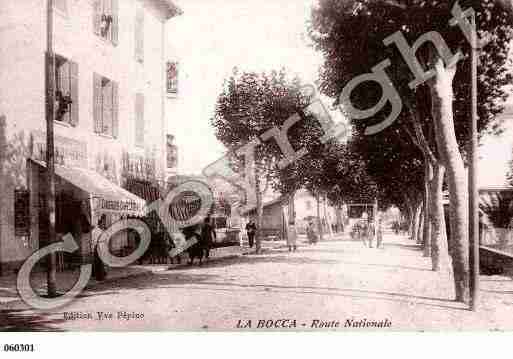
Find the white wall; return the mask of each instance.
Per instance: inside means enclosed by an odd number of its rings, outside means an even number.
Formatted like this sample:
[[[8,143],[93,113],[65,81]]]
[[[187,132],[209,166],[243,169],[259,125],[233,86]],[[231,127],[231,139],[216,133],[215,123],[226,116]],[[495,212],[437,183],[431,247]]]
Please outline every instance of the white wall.
[[[54,48],[56,53],[77,62],[79,66],[79,123],[77,128],[55,123],[55,134],[87,142],[88,166],[94,170],[96,156],[108,155],[115,159],[119,179],[122,150],[140,154],[155,152],[158,179],[163,179],[165,162],[165,136],[167,128],[164,123],[164,66],[165,62],[164,45],[164,18],[153,6],[153,1],[119,0],[119,42],[117,47],[95,35],[93,31],[93,9],[91,0],[68,0],[68,13],[55,12]],[[44,56],[46,45],[46,1],[36,0],[0,1],[0,53],[0,114],[6,117],[6,134],[8,143],[12,143],[16,136],[22,136],[21,144],[27,145],[32,130],[45,130],[44,81],[45,77]],[[37,248],[28,246],[13,236],[13,201],[12,194],[16,185],[26,186],[26,168],[25,161],[29,152],[25,149],[19,153],[14,165],[8,163],[8,174],[15,168],[22,174],[13,179],[3,176],[0,180],[0,185],[6,194],[0,199],[0,262],[22,260]],[[115,139],[95,134],[93,130],[93,71],[119,83],[119,137]],[[135,123],[134,102],[137,91],[145,94],[145,148],[135,148]],[[137,63],[134,55],[136,6],[145,6],[145,45],[144,64]]]

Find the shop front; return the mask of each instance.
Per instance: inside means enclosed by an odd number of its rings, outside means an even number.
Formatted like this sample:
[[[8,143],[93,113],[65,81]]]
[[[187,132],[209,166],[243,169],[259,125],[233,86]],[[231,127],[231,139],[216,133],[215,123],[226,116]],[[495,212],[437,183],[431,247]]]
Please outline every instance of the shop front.
[[[92,263],[94,249],[101,231],[95,231],[95,226],[104,231],[117,221],[126,218],[143,216],[146,201],[111,182],[94,171],[81,168],[71,168],[55,165],[56,181],[56,227],[57,239],[69,233],[72,234],[80,249],[76,252],[67,256],[62,255],[57,259],[61,270],[85,263]],[[136,248],[137,234],[127,231],[115,233],[108,244],[111,253],[117,255],[126,255],[127,248]],[[44,193],[40,193],[41,203],[39,221],[39,235],[41,247],[48,243],[48,231],[47,212],[45,206]],[[46,168],[44,162],[30,161],[32,166],[38,167],[40,183],[44,183],[46,175]]]
[[[55,142],[56,154],[55,174],[56,208],[56,218],[55,223],[57,240],[70,233],[79,246],[79,250],[71,254],[59,253],[57,257],[58,270],[62,270],[75,267],[81,264],[92,262],[95,245],[101,232],[94,228],[105,230],[120,219],[143,216],[146,201],[138,196],[126,190],[97,172],[88,168],[87,153],[87,147],[85,143],[77,140],[56,136]],[[33,136],[32,156],[27,161],[27,169],[29,174],[28,189],[29,204],[33,209],[33,213],[38,215],[30,222],[30,233],[33,238],[38,238],[38,247],[42,248],[49,244],[48,227],[48,212],[46,206],[47,173],[45,160],[45,143],[41,140],[45,137],[36,132]],[[109,240],[109,248],[112,254],[119,255],[126,255],[127,248],[136,248],[138,239],[137,233],[128,231],[120,231]]]

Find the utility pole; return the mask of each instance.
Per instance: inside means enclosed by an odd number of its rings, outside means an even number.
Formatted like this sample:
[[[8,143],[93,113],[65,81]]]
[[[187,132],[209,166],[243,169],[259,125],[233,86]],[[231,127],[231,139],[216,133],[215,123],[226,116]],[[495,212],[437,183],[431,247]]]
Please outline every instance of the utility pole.
[[[470,154],[469,177],[469,245],[470,249],[469,253],[470,275],[470,290],[471,294],[470,309],[475,312],[478,308],[479,296],[479,218],[478,207],[479,197],[477,185],[477,164],[478,158],[477,153],[478,149],[477,124],[478,119],[477,106],[477,67],[478,59],[476,14],[472,11],[471,18],[472,25],[471,58],[471,119],[471,139]]]
[[[56,237],[55,224],[56,219],[55,192],[54,139],[54,118],[55,96],[55,58],[53,50],[53,0],[47,0],[47,41],[46,64],[46,136],[46,160],[47,172],[46,205],[48,213],[48,240],[50,244],[55,242]],[[51,298],[57,296],[56,283],[56,256],[54,251],[47,256],[47,296]]]

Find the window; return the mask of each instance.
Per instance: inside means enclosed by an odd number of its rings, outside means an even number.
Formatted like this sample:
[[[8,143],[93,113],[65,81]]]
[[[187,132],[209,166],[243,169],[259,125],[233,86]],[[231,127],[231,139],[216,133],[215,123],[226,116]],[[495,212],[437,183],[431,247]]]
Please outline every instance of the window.
[[[167,62],[166,71],[166,89],[168,94],[172,95],[176,95],[178,91],[178,63],[176,62],[169,62],[171,61]]]
[[[73,126],[77,126],[79,113],[78,108],[79,103],[78,94],[78,64],[63,57],[56,55],[55,58],[55,94],[54,117],[55,120],[60,122],[67,123]]]
[[[144,120],[144,103],[145,101],[143,93],[137,93],[135,99],[135,144],[140,147],[144,146],[145,125]]]
[[[93,113],[94,127],[94,131],[97,133],[117,138],[118,134],[118,84],[114,81],[95,73],[93,77],[94,86],[93,93],[93,103],[94,109]]]
[[[66,14],[67,14],[68,9],[67,6],[67,0],[54,0],[54,8]]]
[[[16,236],[29,236],[30,232],[30,226],[29,199],[30,195],[28,190],[22,189],[15,189],[14,211],[15,233]]]
[[[136,13],[135,26],[135,59],[139,62],[144,63],[144,8],[138,8]]]
[[[312,208],[312,204],[310,200],[307,200],[305,204],[306,204],[306,210],[311,210]]]
[[[167,168],[170,169],[176,168],[177,164],[177,151],[178,153],[177,147],[174,143],[174,136],[170,134],[167,134],[166,137],[167,141],[166,145],[167,153]]]
[[[118,17],[118,0],[93,0],[93,28],[95,34],[113,43],[114,45],[118,45],[119,20]]]

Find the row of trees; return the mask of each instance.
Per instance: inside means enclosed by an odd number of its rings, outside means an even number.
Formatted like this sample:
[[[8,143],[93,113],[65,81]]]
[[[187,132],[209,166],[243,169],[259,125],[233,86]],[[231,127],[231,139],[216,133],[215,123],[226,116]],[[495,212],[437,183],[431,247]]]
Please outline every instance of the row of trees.
[[[412,235],[417,236],[421,215],[424,219],[422,238],[425,244],[425,254],[432,254],[434,271],[444,266],[447,252],[451,255],[457,301],[469,302],[468,189],[465,167],[471,111],[470,98],[471,89],[470,43],[459,27],[450,25],[457,7],[475,10],[480,37],[489,39],[488,44],[480,50],[478,112],[480,133],[499,133],[501,128],[495,117],[502,109],[502,101],[507,97],[503,86],[511,82],[511,75],[507,69],[513,21],[510,3],[497,0],[461,1],[379,0],[375,1],[359,0],[345,1],[321,0],[319,6],[312,11],[310,34],[315,46],[324,56],[324,65],[321,72],[321,91],[327,95],[336,98],[350,79],[367,72],[384,59],[391,60],[386,72],[401,98],[403,109],[397,121],[384,131],[374,136],[365,136],[365,127],[382,121],[385,115],[379,114],[368,121],[354,121],[357,147],[366,158],[369,173],[379,182],[386,198],[407,213],[413,224]],[[366,109],[375,105],[383,95],[376,85],[366,83],[356,88],[351,99],[356,106]],[[446,239],[442,202],[442,191],[444,183],[449,191],[450,235],[449,246]],[[404,57],[399,46],[393,46],[401,36],[406,40],[420,68],[411,69],[411,57]],[[424,35],[435,30],[442,38],[438,44],[427,40]],[[462,54],[457,61],[448,61],[447,51]],[[394,41],[384,41],[384,36],[395,34]],[[409,86],[422,76],[425,81]]]
[[[468,189],[465,167],[469,134],[470,102],[470,47],[464,32],[450,24],[457,1],[417,0],[320,0],[318,6],[312,9],[309,33],[314,46],[325,58],[320,73],[320,92],[336,100],[350,80],[369,71],[386,58],[391,62],[385,71],[401,99],[403,108],[396,121],[381,132],[370,136],[366,134],[367,127],[383,121],[390,111],[390,106],[368,120],[351,120],[352,135],[349,142],[343,143],[334,140],[322,143],[323,130],[313,114],[304,112],[305,102],[300,79],[288,77],[285,71],[266,73],[242,72],[234,70],[218,99],[215,116],[212,121],[217,137],[232,153],[245,144],[263,137],[255,148],[253,181],[257,191],[258,228],[261,228],[262,194],[269,185],[292,198],[299,188],[305,187],[318,197],[328,198],[335,205],[345,202],[379,200],[382,209],[394,205],[409,219],[412,237],[424,244],[424,255],[431,256],[434,270],[452,267],[457,301],[469,302]],[[461,9],[475,9],[480,38],[488,38],[488,44],[480,51],[478,112],[480,133],[500,134],[502,125],[495,117],[502,109],[502,101],[507,97],[503,86],[511,82],[511,75],[508,71],[508,55],[513,28],[512,6],[500,0],[468,0],[457,3]],[[306,154],[284,168],[276,165],[284,157],[277,143],[265,134],[272,127],[281,128],[294,113],[301,117],[288,131],[288,138],[294,150],[306,148]],[[365,109],[375,106],[384,94],[379,86],[370,81],[361,84],[353,92],[350,99],[356,108]],[[417,51],[412,52],[420,68],[411,69],[411,64],[398,47],[383,42],[384,38],[395,33],[395,42],[402,37]],[[444,186],[448,189],[450,196],[450,239],[446,234],[442,198]],[[437,44],[421,36],[432,31],[440,33],[442,42]],[[234,156],[232,163],[236,166],[247,166],[242,156]],[[461,55],[458,61],[448,62],[447,52]],[[425,76],[412,89],[409,85],[420,77]],[[344,110],[344,103],[334,102]],[[257,251],[261,245],[257,235]]]

